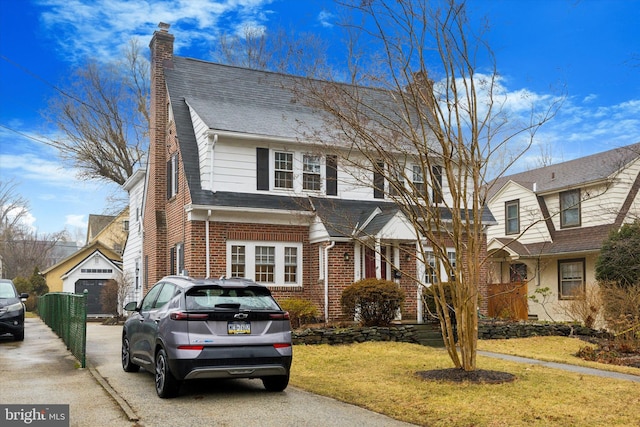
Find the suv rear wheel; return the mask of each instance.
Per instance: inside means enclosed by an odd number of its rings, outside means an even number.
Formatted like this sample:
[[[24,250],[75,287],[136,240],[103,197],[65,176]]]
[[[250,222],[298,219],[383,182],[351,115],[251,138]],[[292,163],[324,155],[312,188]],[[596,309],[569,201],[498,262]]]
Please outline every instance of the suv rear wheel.
[[[263,377],[262,380],[264,386],[266,390],[274,392],[279,392],[284,390],[288,385],[289,379],[289,375],[285,375],[281,376],[275,376]]]
[[[170,371],[167,356],[165,350],[161,348],[156,355],[155,368],[155,379],[156,391],[159,397],[164,398],[168,398],[177,396],[180,384]]]

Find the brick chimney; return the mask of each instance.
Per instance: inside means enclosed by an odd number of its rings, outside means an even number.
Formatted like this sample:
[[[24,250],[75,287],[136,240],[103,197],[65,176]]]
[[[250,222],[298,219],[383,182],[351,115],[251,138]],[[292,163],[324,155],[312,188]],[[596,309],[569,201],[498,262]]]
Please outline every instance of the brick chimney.
[[[173,50],[174,36],[168,32],[170,24],[160,23],[150,43],[151,57],[151,84],[148,174],[148,185],[146,193],[144,223],[143,252],[143,259],[145,271],[144,282],[145,292],[152,285],[168,273],[167,227],[166,214],[167,195],[166,188],[167,183],[166,168],[166,146],[168,115],[168,98],[166,90],[164,72],[164,68],[173,68]]]

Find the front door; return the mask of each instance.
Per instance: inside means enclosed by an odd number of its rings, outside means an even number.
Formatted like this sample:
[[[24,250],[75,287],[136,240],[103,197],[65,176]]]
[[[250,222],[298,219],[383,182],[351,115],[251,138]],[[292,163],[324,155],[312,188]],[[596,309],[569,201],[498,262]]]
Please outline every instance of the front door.
[[[366,246],[365,251],[365,278],[376,278],[376,254],[374,250]],[[381,257],[381,278],[386,280],[387,276],[387,264],[384,259],[384,257]],[[382,247],[383,252],[387,250],[387,247]]]

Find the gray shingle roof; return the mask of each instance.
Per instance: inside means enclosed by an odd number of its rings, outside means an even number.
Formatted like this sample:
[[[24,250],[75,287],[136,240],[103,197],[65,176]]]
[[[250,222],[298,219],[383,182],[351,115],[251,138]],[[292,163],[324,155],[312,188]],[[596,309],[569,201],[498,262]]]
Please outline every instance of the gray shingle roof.
[[[298,134],[300,123],[304,123],[306,127],[322,130],[323,124],[322,118],[316,111],[297,100],[291,89],[294,85],[297,78],[281,74],[224,65],[189,58],[173,57],[173,69],[165,69],[167,85],[171,94],[187,101],[209,127],[222,131],[236,132],[277,137],[295,138]]]
[[[578,186],[584,184],[609,178],[622,168],[640,156],[640,143],[622,147],[580,158],[499,178],[492,185],[488,194],[489,198],[493,197],[502,186],[511,180],[531,190],[535,182],[539,194]]]
[[[604,241],[607,239],[611,231],[617,229],[617,225],[612,224],[584,228],[578,228],[556,231],[553,242],[544,242],[529,244],[524,244],[509,238],[497,238],[500,242],[523,257],[533,257],[549,255],[555,255],[590,252],[595,252],[600,250]]]
[[[166,85],[170,98],[184,170],[193,205],[275,209],[280,210],[312,210],[309,199],[305,198],[258,194],[223,192],[214,192],[201,188],[197,143],[189,109],[190,105],[210,129],[274,137],[295,138],[300,135],[300,124],[304,123],[304,131],[327,133],[326,123],[319,112],[301,102],[297,101],[290,87],[296,84],[297,77],[212,63],[183,57],[174,57],[170,68],[165,68]],[[364,222],[378,206],[384,213],[369,224],[369,231],[382,228],[399,209],[390,201],[365,201],[313,198],[313,203],[321,218],[327,218],[327,227],[332,236],[350,236],[355,224]],[[375,97],[378,106],[391,101],[385,92],[366,88],[358,95]],[[483,221],[495,221],[487,209],[483,213]],[[450,212],[443,212],[442,216],[451,218]],[[334,213],[327,212],[333,206]]]

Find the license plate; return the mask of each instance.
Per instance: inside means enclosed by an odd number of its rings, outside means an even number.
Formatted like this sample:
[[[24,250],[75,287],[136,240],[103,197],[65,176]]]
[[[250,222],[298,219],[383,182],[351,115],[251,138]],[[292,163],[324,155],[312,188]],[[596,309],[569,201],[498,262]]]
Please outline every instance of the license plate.
[[[250,322],[228,322],[228,334],[232,335],[247,334],[251,334],[251,327]]]

